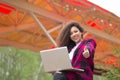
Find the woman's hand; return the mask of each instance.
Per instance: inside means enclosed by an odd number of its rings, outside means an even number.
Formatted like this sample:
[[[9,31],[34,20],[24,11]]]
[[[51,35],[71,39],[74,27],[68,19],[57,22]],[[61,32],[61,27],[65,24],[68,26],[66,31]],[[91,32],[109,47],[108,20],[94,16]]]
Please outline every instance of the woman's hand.
[[[87,58],[90,56],[89,51],[85,46],[83,53],[83,55],[86,59]]]

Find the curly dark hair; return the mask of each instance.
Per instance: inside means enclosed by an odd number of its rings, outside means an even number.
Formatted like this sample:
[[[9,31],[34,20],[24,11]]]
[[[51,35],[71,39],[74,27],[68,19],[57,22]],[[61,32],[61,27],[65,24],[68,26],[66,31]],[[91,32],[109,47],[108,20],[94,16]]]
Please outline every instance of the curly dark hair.
[[[77,27],[80,31],[82,34],[84,31],[84,30],[80,25],[80,24],[76,22],[72,22],[68,24],[64,27],[63,28],[60,33],[58,37],[58,46],[61,47],[63,46],[72,47],[76,45],[70,38],[70,31],[73,26]],[[83,38],[83,35],[80,36]]]

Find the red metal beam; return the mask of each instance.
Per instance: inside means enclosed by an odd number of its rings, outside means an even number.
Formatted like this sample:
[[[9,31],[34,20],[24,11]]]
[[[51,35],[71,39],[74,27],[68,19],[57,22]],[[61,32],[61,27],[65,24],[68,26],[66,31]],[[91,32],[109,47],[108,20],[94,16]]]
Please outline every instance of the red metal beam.
[[[90,6],[87,5],[82,3],[82,2],[75,0],[64,0],[64,1],[73,5],[80,6],[87,8]]]
[[[15,8],[7,4],[5,4],[1,2],[0,3],[0,13],[7,14],[8,14],[14,10],[15,10]]]

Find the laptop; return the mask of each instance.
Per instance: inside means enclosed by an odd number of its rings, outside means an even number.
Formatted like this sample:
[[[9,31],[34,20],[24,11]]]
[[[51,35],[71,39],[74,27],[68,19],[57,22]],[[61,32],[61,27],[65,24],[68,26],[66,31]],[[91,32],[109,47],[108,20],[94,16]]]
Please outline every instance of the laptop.
[[[45,72],[52,73],[56,71],[63,71],[67,70],[78,71],[85,71],[82,69],[77,69],[72,67],[70,58],[69,57],[67,47],[60,47],[56,48],[45,50],[40,51],[40,55],[41,55],[42,62]]]

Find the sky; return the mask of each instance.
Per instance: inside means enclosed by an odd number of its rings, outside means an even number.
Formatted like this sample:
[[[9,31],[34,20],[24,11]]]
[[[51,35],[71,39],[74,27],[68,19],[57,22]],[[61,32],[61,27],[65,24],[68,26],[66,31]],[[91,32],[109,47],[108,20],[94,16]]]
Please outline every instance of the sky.
[[[117,16],[120,17],[120,0],[87,0],[89,1],[107,10],[111,12]]]

